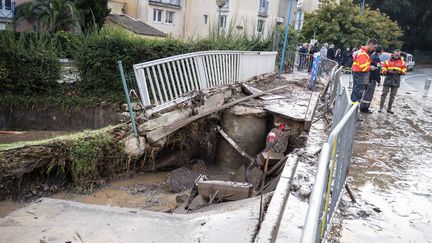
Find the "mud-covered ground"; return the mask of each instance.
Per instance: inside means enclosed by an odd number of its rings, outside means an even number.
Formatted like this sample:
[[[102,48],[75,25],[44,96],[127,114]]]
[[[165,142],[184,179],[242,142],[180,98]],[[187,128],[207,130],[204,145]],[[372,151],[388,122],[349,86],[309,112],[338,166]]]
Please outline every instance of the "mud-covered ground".
[[[432,98],[423,98],[417,93],[413,94],[402,89],[395,102],[394,115],[376,112],[381,92],[377,89],[372,107],[376,111],[369,115],[362,115],[363,120],[358,126],[348,184],[354,192],[358,203],[353,205],[345,194],[342,202],[331,241],[336,242],[432,242]]]

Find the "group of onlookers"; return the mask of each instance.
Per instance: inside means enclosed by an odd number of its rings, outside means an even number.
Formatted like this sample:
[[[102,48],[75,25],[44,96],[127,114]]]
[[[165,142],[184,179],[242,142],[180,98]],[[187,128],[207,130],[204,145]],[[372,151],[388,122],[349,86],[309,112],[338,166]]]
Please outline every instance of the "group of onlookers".
[[[324,43],[321,47],[319,42],[312,44],[305,43],[299,48],[298,52],[306,55],[301,55],[300,60],[300,65],[299,69],[303,69],[307,64],[309,73],[312,69],[313,55],[319,51],[320,56],[336,61],[339,65],[343,66],[353,74],[353,88],[351,97],[352,103],[360,103],[360,111],[366,113],[371,113],[370,106],[376,85],[380,85],[381,81],[381,74],[385,75],[379,110],[379,113],[383,111],[385,101],[388,94],[390,94],[390,98],[388,104],[387,112],[393,114],[392,106],[400,84],[401,76],[406,74],[407,68],[404,60],[401,56],[401,51],[398,49],[394,50],[390,59],[382,63],[380,57],[383,51],[382,47],[378,45],[377,39],[370,39],[365,46],[363,46],[358,50],[355,48],[347,48],[344,52],[339,48],[335,50],[335,46],[332,44]]]

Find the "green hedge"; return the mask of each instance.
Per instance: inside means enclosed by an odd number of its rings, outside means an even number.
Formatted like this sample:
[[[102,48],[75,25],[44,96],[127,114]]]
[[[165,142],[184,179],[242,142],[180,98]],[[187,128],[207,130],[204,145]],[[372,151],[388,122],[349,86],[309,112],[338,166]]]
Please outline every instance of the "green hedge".
[[[54,94],[59,88],[59,84],[55,81],[59,78],[60,70],[60,66],[55,49],[49,36],[39,35],[41,36],[17,35],[11,32],[3,31],[0,36],[0,89],[1,93],[10,93],[20,95]]]
[[[116,62],[122,60],[128,73],[132,71],[132,65],[138,63],[190,52],[208,50],[253,50],[262,51],[271,49],[272,41],[268,38],[248,37],[229,34],[213,35],[207,38],[191,41],[183,41],[175,39],[158,40],[146,39],[132,35],[119,28],[109,27],[87,36],[63,32],[59,32],[55,34],[27,33],[15,33],[7,31],[0,31],[0,94],[14,94],[34,96],[49,95],[70,96],[71,92],[74,95],[103,97],[119,95],[121,99],[122,89]],[[73,58],[81,76],[81,80],[73,84],[59,84],[55,81],[59,78],[60,70],[59,58]]]

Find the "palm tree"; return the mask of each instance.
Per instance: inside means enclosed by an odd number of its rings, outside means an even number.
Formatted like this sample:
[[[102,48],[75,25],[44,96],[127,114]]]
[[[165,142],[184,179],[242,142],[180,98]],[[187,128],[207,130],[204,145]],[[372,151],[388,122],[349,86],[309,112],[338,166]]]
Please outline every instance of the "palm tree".
[[[15,24],[16,25],[22,20],[26,20],[36,25],[36,31],[51,32],[63,31],[72,32],[81,32],[81,25],[83,21],[83,14],[75,5],[74,1],[68,0],[35,0],[18,5],[16,9]]]

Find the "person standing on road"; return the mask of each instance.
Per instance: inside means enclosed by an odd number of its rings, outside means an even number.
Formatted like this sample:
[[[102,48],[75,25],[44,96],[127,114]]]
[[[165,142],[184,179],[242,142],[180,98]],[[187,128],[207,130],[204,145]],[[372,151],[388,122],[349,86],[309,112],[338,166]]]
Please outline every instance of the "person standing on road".
[[[335,51],[334,46],[335,45],[331,44],[327,52],[327,58],[332,59],[330,60],[335,60]]]
[[[300,53],[299,58],[300,56],[299,68],[297,69],[301,70],[303,69],[307,61],[306,58],[307,58],[308,50],[308,43],[304,43],[300,49],[299,50],[299,55]]]
[[[309,57],[308,64],[308,71],[310,74],[312,67],[314,57],[313,59],[313,57],[316,52],[318,52],[318,47],[319,43],[317,42],[311,46],[309,50],[309,52],[308,59]]]
[[[369,83],[366,85],[362,100],[361,99],[360,111],[364,113],[373,113],[369,109],[371,101],[372,101],[375,89],[377,82],[378,84],[380,83],[381,75],[381,64],[380,57],[384,49],[380,46],[378,46],[374,54],[372,54],[371,59],[371,66],[375,67],[375,70],[371,70],[370,72],[369,79]]]
[[[385,76],[381,98],[380,104],[380,108],[379,112],[382,112],[387,95],[390,91],[390,97],[389,99],[387,112],[391,114],[395,114],[392,110],[392,106],[399,87],[400,87],[401,75],[405,75],[407,71],[406,63],[401,57],[401,51],[398,49],[394,50],[391,58],[384,63],[382,70],[382,72]]]
[[[325,43],[320,50],[320,54],[322,58],[323,57],[327,58],[328,50],[328,43]]]
[[[342,57],[343,59],[342,55],[341,50],[340,48],[336,50],[335,55],[335,61],[340,65],[342,65]]]
[[[353,53],[353,62],[352,66],[353,80],[353,88],[351,96],[351,100],[353,104],[358,103],[361,101],[365,87],[365,85],[369,83],[369,73],[371,69],[371,58],[369,54],[370,53],[374,52],[378,43],[376,39],[369,39],[366,45],[361,48],[360,50]],[[372,70],[375,70],[375,67],[372,67]]]

